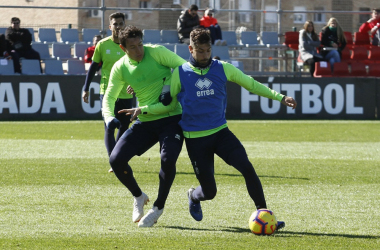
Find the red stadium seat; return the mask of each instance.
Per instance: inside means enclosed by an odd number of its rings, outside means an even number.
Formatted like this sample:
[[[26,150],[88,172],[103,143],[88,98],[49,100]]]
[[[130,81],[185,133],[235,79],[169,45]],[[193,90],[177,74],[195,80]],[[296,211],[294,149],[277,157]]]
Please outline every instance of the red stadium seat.
[[[347,47],[341,51],[341,61],[346,62],[348,62],[348,64],[351,60],[351,55],[350,51]]]
[[[351,76],[360,77],[366,77],[367,75],[366,67],[364,63],[362,62],[353,62],[351,65]]]
[[[299,32],[295,31],[287,31],[289,32],[285,32],[285,39],[284,44],[288,47],[294,50],[298,50],[299,42]]]
[[[380,62],[380,47],[376,46],[372,46],[369,51],[368,60],[369,64],[370,63],[376,62],[374,61]]]
[[[372,63],[368,65],[369,67],[368,76],[373,77],[380,77],[380,64],[376,63]]]
[[[332,76],[331,72],[331,68],[330,63],[323,61],[319,62],[316,62],[315,65],[314,77],[330,77]]]
[[[348,63],[346,62],[340,62],[338,63],[334,63],[333,76],[338,77],[346,77],[350,75],[348,67]]]
[[[359,46],[363,46],[367,47],[367,50],[370,46],[370,39],[368,34],[366,33],[359,32],[355,32],[354,35],[354,47]]]
[[[346,40],[346,47],[344,48],[351,50],[353,47],[353,42],[352,33],[350,32],[345,31],[344,33]]]
[[[368,60],[368,55],[367,48],[365,47],[359,46],[355,46],[352,51],[351,60],[354,61],[358,62]]]

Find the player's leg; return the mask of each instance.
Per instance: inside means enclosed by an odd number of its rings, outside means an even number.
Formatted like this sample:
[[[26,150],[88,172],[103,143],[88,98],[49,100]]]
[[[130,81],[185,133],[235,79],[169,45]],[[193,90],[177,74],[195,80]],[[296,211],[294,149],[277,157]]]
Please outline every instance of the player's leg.
[[[147,202],[149,200],[147,195],[143,193],[138,185],[136,180],[134,177],[132,169],[128,163],[131,158],[136,155],[140,155],[143,153],[156,143],[158,139],[153,136],[150,131],[144,128],[144,124],[137,120],[132,127],[123,134],[116,144],[111,154],[109,161],[114,172],[119,181],[127,187],[134,197],[134,205],[132,218],[133,222],[138,222],[144,215],[143,207]]]
[[[115,108],[114,113],[115,111],[115,117],[120,121],[121,125],[121,126],[118,130],[116,137],[116,142],[122,136],[124,132],[128,129],[131,122],[130,121],[131,116],[129,114],[128,116],[124,114],[118,114],[118,111],[124,109],[132,109],[133,99],[131,98],[128,99],[118,99],[115,104]]]
[[[247,156],[245,149],[241,143],[231,131],[227,127],[217,133],[218,137],[216,144],[216,154],[224,160],[227,164],[231,165],[239,171],[243,176],[245,180],[247,189],[250,196],[258,209],[262,208],[266,208],[266,203],[264,194],[261,182]]]
[[[114,129],[108,129],[105,123],[104,124],[105,133],[104,136],[104,141],[105,145],[108,155],[109,156],[110,156],[112,151],[115,146],[116,143],[114,135]],[[102,108],[103,99],[104,95],[100,95],[100,99],[101,107]]]
[[[158,196],[153,205],[153,208],[143,217],[139,223],[139,227],[151,227],[156,222],[163,212],[163,209],[176,174],[176,162],[182,149],[183,141],[183,135],[182,130],[178,124],[182,116],[178,115],[178,116],[169,117],[154,121],[154,128],[152,125],[152,130],[156,131],[159,137],[160,147],[161,168],[159,174],[159,185]]]

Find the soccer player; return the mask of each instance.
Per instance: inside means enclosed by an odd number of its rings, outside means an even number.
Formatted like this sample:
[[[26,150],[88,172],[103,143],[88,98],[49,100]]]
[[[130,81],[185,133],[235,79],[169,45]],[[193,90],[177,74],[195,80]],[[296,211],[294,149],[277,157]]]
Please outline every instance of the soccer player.
[[[118,35],[119,31],[125,28],[125,17],[123,13],[114,13],[109,16],[110,23],[109,27],[112,32],[112,35],[101,40],[96,45],[92,59],[92,63],[87,74],[83,90],[82,97],[84,102],[88,104],[89,91],[89,87],[94,76],[99,67],[100,63],[102,63],[100,86],[100,100],[102,105],[104,94],[107,88],[110,76],[111,69],[115,62],[125,55],[124,51],[119,46],[119,39]],[[105,130],[104,141],[109,157],[116,143],[116,142],[128,128],[130,123],[130,118],[124,115],[117,115],[117,110],[133,107],[132,106],[133,95],[128,94],[125,89],[119,93],[115,106],[115,114],[120,124],[117,135],[115,140],[115,128],[109,128],[104,124]],[[108,172],[113,172],[112,168]]]
[[[296,108],[297,104],[293,98],[281,94],[256,81],[252,77],[248,76],[232,65],[226,62],[211,59],[211,38],[208,30],[197,28],[190,33],[190,61],[175,69],[171,78],[170,93],[171,100],[163,99],[161,103],[167,105],[168,109],[161,107],[161,112],[166,112],[176,106],[180,102],[183,110],[180,124],[182,128],[188,153],[196,176],[200,184],[196,189],[192,188],[188,190],[189,212],[196,221],[201,221],[203,217],[200,201],[213,200],[217,192],[214,174],[214,153],[241,173],[245,179],[247,189],[258,210],[267,207],[261,183],[250,161],[242,144],[228,128],[225,113],[227,100],[226,85],[227,81],[235,82],[252,93],[278,101],[289,107]],[[128,114],[140,113],[138,109],[118,111]],[[285,222],[279,222],[278,229],[285,226]]]
[[[115,63],[112,69],[109,84],[103,99],[103,115],[108,128],[117,126],[119,120],[114,116],[115,102],[121,92],[128,86],[132,87],[139,101],[141,113],[135,123],[121,136],[111,154],[110,159],[110,164],[116,176],[128,189],[134,197],[132,222],[139,222],[138,227],[151,227],[161,215],[171,186],[174,180],[176,172],[176,161],[182,149],[183,141],[182,131],[178,123],[181,118],[182,109],[180,105],[176,105],[170,112],[159,114],[155,112],[155,107],[158,103],[163,87],[170,82],[171,74],[171,69],[180,66],[186,61],[164,47],[156,45],[143,45],[142,39],[143,37],[142,30],[133,26],[129,26],[119,33],[120,46],[126,54],[122,59]],[[136,155],[140,156],[159,141],[160,144],[161,168],[159,172],[159,187],[157,199],[152,207],[144,217],[144,205],[149,201],[147,195],[143,193],[134,177],[132,169],[129,163],[130,159]]]

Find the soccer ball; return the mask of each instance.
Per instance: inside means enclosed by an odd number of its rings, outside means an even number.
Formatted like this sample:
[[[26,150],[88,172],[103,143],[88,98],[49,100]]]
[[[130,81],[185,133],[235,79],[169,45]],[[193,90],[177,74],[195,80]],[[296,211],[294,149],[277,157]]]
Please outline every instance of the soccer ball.
[[[252,233],[253,233],[257,235],[269,235],[273,234],[277,227],[278,223],[276,217],[273,212],[267,209],[260,209],[258,210],[253,212],[249,220],[249,227]]]

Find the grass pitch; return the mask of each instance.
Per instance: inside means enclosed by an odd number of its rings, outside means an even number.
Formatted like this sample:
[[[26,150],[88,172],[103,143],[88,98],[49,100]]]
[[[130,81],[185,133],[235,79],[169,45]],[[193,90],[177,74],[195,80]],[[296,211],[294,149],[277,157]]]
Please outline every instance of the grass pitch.
[[[194,221],[189,214],[186,193],[190,187],[198,185],[184,147],[177,164],[177,174],[163,214],[154,227],[141,229],[131,221],[132,209],[132,197],[114,175],[108,173],[109,165],[103,141],[103,126],[101,121],[85,121],[81,122],[0,122],[0,249],[253,249],[377,249],[380,244],[380,169],[380,121],[229,121],[229,127],[242,142],[262,182],[269,209],[274,211],[278,219],[286,221],[286,227],[272,236],[262,237],[251,234],[248,227],[248,220],[255,207],[248,195],[242,176],[234,169],[216,157],[215,174],[219,192],[213,201],[202,202],[204,218],[201,222]],[[149,210],[157,195],[159,162],[158,145],[140,157],[135,157],[130,163],[141,187],[150,197]]]

